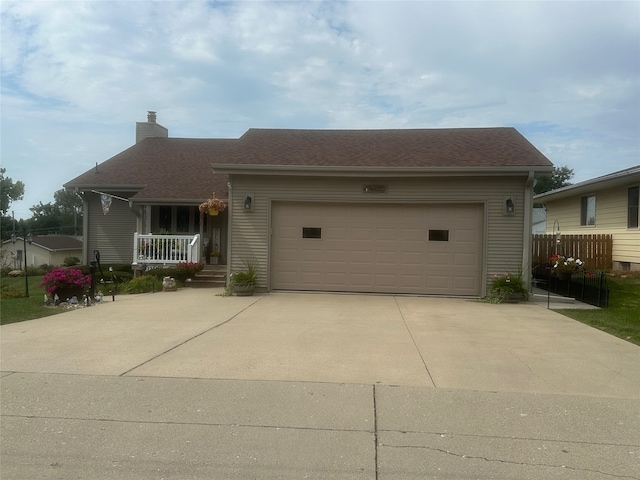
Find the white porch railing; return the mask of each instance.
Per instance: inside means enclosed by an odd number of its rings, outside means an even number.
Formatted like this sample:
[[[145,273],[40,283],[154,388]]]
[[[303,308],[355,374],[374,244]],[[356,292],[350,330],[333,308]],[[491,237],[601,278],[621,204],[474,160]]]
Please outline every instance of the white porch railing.
[[[200,235],[164,235],[142,234],[134,233],[133,260],[133,264],[150,264],[154,265],[169,264],[176,264],[180,262],[200,262],[201,242]]]

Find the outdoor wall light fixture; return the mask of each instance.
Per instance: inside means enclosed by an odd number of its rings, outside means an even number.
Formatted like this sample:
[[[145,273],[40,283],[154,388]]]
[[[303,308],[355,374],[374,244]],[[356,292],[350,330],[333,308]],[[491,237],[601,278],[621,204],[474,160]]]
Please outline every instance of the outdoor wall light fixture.
[[[254,202],[253,201],[253,194],[247,194],[246,193],[244,202],[243,207],[245,211],[252,211],[253,209]]]
[[[506,197],[505,199],[504,210],[504,214],[507,215],[514,215],[515,211],[515,204],[512,198],[510,197]]]

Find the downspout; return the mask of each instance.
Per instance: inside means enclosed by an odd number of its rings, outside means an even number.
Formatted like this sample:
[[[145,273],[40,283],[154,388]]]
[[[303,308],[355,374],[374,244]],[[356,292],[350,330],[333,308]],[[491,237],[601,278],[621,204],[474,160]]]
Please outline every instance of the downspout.
[[[532,226],[533,204],[533,195],[534,175],[533,171],[530,170],[525,184],[524,201],[523,239],[524,239],[523,243],[522,270],[523,280],[527,288],[530,289],[532,270],[531,272],[532,250]]]
[[[228,283],[231,274],[232,258],[232,250],[233,246],[232,241],[232,234],[233,212],[233,199],[231,175],[227,184],[228,188],[228,198],[227,231],[227,274],[226,279]]]
[[[137,227],[136,231],[140,233],[144,233],[144,221],[142,209],[145,207],[139,207],[135,206],[133,201],[129,199],[128,204],[130,210],[137,218]]]

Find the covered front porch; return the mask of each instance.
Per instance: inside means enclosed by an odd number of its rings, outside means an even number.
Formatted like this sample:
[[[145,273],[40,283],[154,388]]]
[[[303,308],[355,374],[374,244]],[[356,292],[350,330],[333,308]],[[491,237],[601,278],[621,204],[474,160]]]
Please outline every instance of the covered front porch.
[[[140,234],[136,232],[134,236],[132,261],[132,265],[144,266],[173,265],[183,262],[200,262],[203,255],[202,250],[201,238],[200,234],[190,235],[168,235]]]
[[[226,211],[220,214],[212,215],[198,211],[198,207],[176,206],[150,206],[144,209],[138,220],[137,230],[133,235],[133,248],[131,259],[134,269],[142,270],[162,266],[173,266],[183,262],[201,262],[207,265],[217,265],[226,263],[226,243],[225,239],[227,220]],[[151,233],[137,233],[142,231]]]

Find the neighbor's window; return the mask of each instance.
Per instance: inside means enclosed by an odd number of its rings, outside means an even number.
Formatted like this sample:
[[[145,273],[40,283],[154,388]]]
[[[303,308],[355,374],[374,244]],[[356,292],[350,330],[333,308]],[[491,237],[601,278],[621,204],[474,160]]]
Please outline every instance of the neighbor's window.
[[[639,208],[640,191],[640,187],[636,186],[628,189],[628,228],[638,228],[639,224],[639,219],[640,215]]]
[[[595,226],[596,210],[596,195],[591,195],[589,196],[585,196],[581,198],[581,213],[580,226]]]

